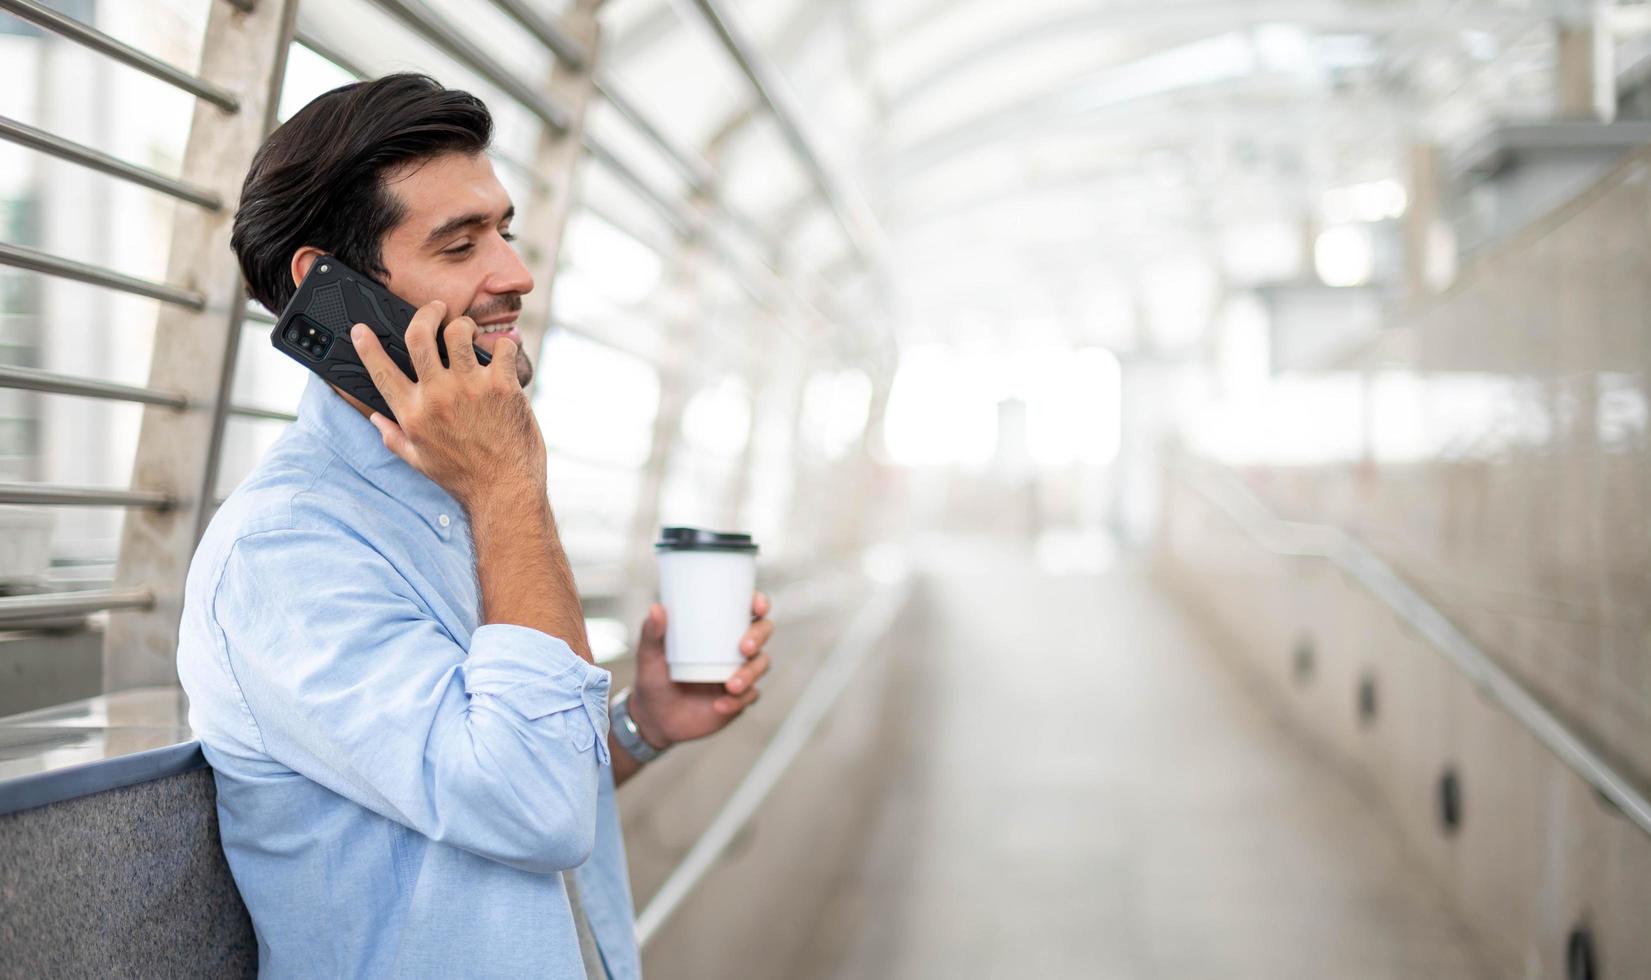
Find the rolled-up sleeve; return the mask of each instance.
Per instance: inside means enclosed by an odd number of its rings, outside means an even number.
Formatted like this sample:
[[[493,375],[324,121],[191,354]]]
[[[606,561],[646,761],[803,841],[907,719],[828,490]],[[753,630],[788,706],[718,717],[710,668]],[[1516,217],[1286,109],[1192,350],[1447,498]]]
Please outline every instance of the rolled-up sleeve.
[[[594,845],[599,769],[607,761],[607,706],[611,674],[580,659],[564,641],[527,627],[483,625],[463,643],[446,632],[391,562],[363,542],[331,533],[281,529],[249,535],[237,542],[223,565],[212,608],[226,663],[242,693],[251,727],[270,758],[353,801],[434,840],[531,872],[561,871],[584,863]]]

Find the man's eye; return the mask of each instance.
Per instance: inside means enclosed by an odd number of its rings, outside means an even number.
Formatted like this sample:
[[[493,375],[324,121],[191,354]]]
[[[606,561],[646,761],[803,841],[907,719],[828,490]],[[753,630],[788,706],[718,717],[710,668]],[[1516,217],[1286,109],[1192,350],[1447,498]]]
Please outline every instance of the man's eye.
[[[443,255],[458,256],[466,254],[472,249],[471,243],[465,243],[454,247],[447,249],[442,252]]]
[[[516,240],[517,236],[516,234],[510,231],[502,231],[500,234],[503,239],[508,242]]]

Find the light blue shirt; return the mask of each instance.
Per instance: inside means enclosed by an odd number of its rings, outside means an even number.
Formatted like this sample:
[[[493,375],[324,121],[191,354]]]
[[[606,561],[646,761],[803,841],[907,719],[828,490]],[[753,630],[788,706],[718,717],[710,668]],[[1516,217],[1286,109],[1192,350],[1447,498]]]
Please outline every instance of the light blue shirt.
[[[191,564],[182,618],[177,670],[190,701],[189,720],[215,773],[223,850],[257,932],[261,977],[586,977],[563,875],[572,873],[602,958],[613,980],[640,977],[633,911],[607,743],[610,672],[586,663],[562,640],[529,628],[481,624],[473,547],[464,511],[450,495],[384,448],[374,427],[319,379],[311,378],[296,421],[216,514]]]

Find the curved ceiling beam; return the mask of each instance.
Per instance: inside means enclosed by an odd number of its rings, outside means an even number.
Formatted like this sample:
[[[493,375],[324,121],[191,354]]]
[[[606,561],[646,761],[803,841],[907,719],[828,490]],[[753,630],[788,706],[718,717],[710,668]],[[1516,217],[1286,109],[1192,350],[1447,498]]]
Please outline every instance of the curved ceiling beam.
[[[1031,22],[1005,35],[985,39],[952,54],[903,88],[888,93],[892,110],[1004,51],[1091,32],[1183,31],[1210,34],[1267,23],[1288,23],[1321,32],[1341,31],[1430,37],[1451,35],[1464,30],[1499,32],[1527,27],[1553,19],[1553,11],[1513,11],[1494,3],[1457,4],[1443,10],[1425,1],[1377,6],[1326,3],[1321,0],[1273,0],[1263,3],[1202,2],[1170,4],[1139,0],[1126,6],[1108,6]],[[898,57],[903,38],[896,31],[880,52],[886,57]],[[957,4],[941,2],[930,13],[954,12]]]
[[[1121,84],[1111,97],[1105,91],[1107,84],[1122,79],[1129,66],[1070,82],[1067,89],[1035,93],[931,135],[914,145],[888,153],[883,162],[879,186],[884,188],[916,179],[932,168],[979,147],[1056,131],[1067,132],[1106,125],[1116,128],[1119,117],[1128,118],[1140,113],[1164,112],[1164,100],[1196,91],[1276,88],[1280,81],[1279,75],[1239,75],[1213,76],[1190,85],[1143,93]],[[1396,95],[1377,98],[1375,104],[1413,114],[1417,108]],[[1187,119],[1173,116],[1155,120],[1163,125],[1187,128]],[[1338,97],[1337,102],[1343,105],[1360,100]],[[1186,107],[1168,107],[1184,112]]]
[[[801,111],[786,86],[779,72],[736,23],[723,0],[692,0],[692,4],[751,84],[812,180],[830,205],[845,234],[870,265],[881,268],[885,267],[886,249],[876,217],[866,205],[857,187],[823,157]]]

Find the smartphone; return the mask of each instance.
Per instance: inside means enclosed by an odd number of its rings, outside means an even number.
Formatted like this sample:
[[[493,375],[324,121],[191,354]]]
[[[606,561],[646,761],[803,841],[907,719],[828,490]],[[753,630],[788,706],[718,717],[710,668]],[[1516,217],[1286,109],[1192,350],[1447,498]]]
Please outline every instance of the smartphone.
[[[272,345],[318,375],[391,419],[396,418],[359,358],[349,335],[354,323],[363,323],[373,330],[388,355],[410,379],[417,380],[403,337],[416,309],[368,276],[358,272],[328,254],[316,259],[271,332]],[[437,348],[443,366],[449,363],[443,336],[445,324],[437,331]],[[492,359],[481,347],[474,348],[478,362],[485,365]]]

